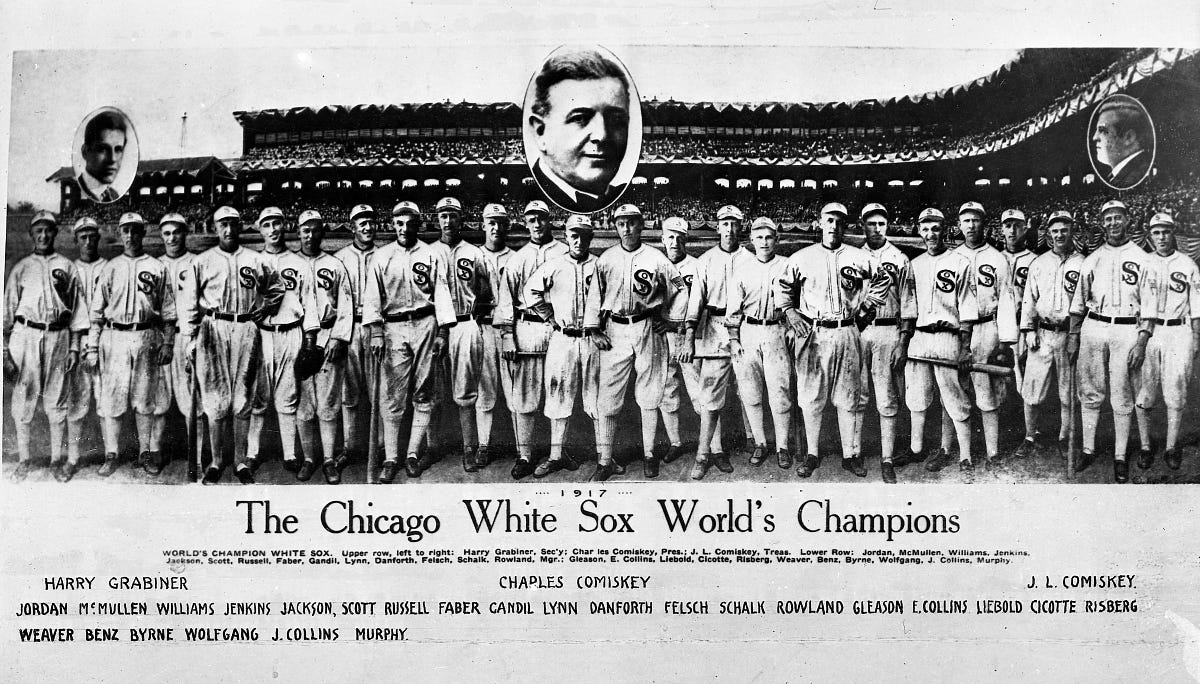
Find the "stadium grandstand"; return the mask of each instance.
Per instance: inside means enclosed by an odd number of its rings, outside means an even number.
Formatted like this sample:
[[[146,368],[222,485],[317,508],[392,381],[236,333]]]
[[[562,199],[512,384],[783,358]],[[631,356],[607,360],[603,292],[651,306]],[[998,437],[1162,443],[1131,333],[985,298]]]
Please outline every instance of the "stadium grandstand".
[[[950,215],[960,202],[973,198],[993,210],[994,223],[1002,207],[1022,207],[1036,228],[1051,211],[1066,208],[1094,231],[1102,202],[1118,196],[1133,208],[1135,235],[1154,212],[1169,211],[1181,225],[1181,245],[1195,257],[1200,253],[1197,225],[1200,218],[1200,58],[1200,50],[1161,48],[1027,49],[988,75],[952,88],[891,99],[816,103],[774,102],[747,103],[643,101],[643,144],[639,167],[625,199],[640,205],[651,222],[676,214],[700,226],[712,226],[717,207],[734,202],[752,215],[769,215],[790,231],[810,232],[821,204],[834,199],[854,209],[870,201],[890,207],[897,233],[910,233],[919,210],[939,205]],[[153,219],[167,210],[181,212],[203,227],[213,204],[232,203],[251,221],[259,207],[275,203],[292,217],[304,208],[318,208],[335,227],[346,223],[351,205],[367,201],[382,210],[405,198],[426,207],[448,193],[462,199],[470,217],[488,202],[501,202],[515,215],[527,201],[542,197],[526,166],[521,139],[521,107],[514,103],[419,103],[234,111],[242,130],[242,155],[234,159],[198,158],[143,161],[129,195],[99,211],[104,221],[132,208]],[[1131,191],[1116,192],[1097,179],[1088,157],[1088,119],[1098,103],[1115,92],[1141,99],[1155,120],[1157,152],[1151,177]],[[61,212],[70,219],[81,209],[70,168],[48,177],[62,186]],[[1099,238],[1086,232],[1080,239],[1086,246]]]

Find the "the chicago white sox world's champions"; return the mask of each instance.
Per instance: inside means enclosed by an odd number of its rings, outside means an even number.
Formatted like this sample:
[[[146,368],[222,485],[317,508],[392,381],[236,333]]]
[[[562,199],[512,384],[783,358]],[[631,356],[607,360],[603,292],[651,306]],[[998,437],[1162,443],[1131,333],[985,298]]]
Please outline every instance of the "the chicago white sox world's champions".
[[[539,678],[634,681],[869,679],[881,674],[1008,679],[1200,678],[1199,518],[1200,188],[1200,50],[1193,47],[764,48],[543,38],[528,45],[197,50],[14,51],[3,296],[3,538],[3,634],[14,677],[96,678],[375,678]]]

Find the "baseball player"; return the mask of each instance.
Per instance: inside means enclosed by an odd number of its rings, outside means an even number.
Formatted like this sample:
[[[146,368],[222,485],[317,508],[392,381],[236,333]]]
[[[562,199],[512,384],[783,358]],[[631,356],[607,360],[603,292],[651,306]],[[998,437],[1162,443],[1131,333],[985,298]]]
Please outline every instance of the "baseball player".
[[[674,462],[683,451],[679,412],[685,387],[697,416],[704,412],[700,402],[700,387],[699,362],[694,360],[694,347],[689,345],[685,327],[668,335],[668,361],[663,397],[659,410],[669,442],[667,451],[663,458],[663,462]],[[661,237],[664,253],[679,273],[688,292],[698,276],[698,259],[686,253],[686,244],[690,228],[687,221],[679,217],[669,217],[661,223]],[[723,463],[733,470],[722,453]]]
[[[694,360],[693,380],[688,389],[700,418],[699,442],[706,447],[697,449],[697,460],[702,455],[711,454],[711,461],[723,472],[732,473],[732,466],[721,444],[721,426],[720,415],[725,406],[733,373],[726,316],[728,291],[738,263],[756,264],[759,257],[750,260],[739,244],[743,215],[737,207],[726,205],[717,211],[718,243],[700,256],[692,267],[694,274],[682,273],[689,286],[686,330],[683,345],[682,367],[687,368],[689,360]],[[765,444],[755,440],[756,446],[749,463],[758,467],[766,457]],[[663,461],[670,462],[675,457],[675,452],[669,451]],[[754,434],[752,428],[746,431]]]
[[[640,210],[632,204],[623,204],[613,213],[619,243],[605,250],[597,260],[594,281],[589,289],[585,317],[585,327],[600,352],[598,403],[599,411],[597,439],[600,457],[592,480],[604,481],[617,472],[613,460],[617,416],[623,407],[626,391],[632,375],[636,374],[635,397],[641,412],[645,478],[658,477],[658,462],[653,452],[659,405],[662,401],[667,369],[667,332],[682,323],[686,315],[686,291],[682,278],[663,253],[642,244],[641,237],[644,221]]]
[[[378,249],[371,263],[363,296],[363,324],[369,331],[371,353],[381,361],[381,381],[386,383],[380,407],[384,429],[385,458],[380,476],[381,483],[392,483],[400,468],[399,439],[403,417],[411,402],[413,416],[404,468],[410,478],[420,477],[423,465],[419,454],[429,428],[435,396],[435,372],[446,347],[450,328],[456,321],[444,260],[431,246],[417,239],[422,220],[419,210],[412,203],[401,203],[393,214],[393,226],[397,235],[397,241]]]
[[[124,213],[118,223],[124,252],[105,263],[96,274],[94,290],[89,301],[91,328],[83,361],[88,370],[97,373],[98,392],[97,412],[101,419],[106,453],[105,462],[98,471],[101,476],[109,476],[117,469],[121,417],[133,407],[140,450],[140,464],[148,474],[157,475],[165,465],[161,455],[161,443],[166,413],[170,406],[171,389],[166,380],[167,370],[160,367],[170,364],[174,352],[177,316],[173,285],[165,263],[144,253],[145,222],[138,213]]]
[[[313,349],[316,343],[317,324],[315,311],[305,304],[311,300],[312,281],[304,277],[308,265],[301,256],[286,248],[283,211],[272,205],[261,210],[257,223],[264,245],[262,255],[272,271],[277,273],[284,287],[284,295],[277,310],[258,322],[261,353],[249,426],[248,451],[250,455],[247,463],[253,475],[265,460],[261,454],[261,436],[267,411],[273,408],[277,416],[285,470],[299,472],[301,462],[294,451],[297,436],[296,415],[299,402],[299,389],[295,373],[296,359],[302,348]]]
[[[193,335],[185,314],[193,304],[196,294],[193,267],[195,255],[187,250],[187,237],[190,226],[181,214],[169,213],[160,218],[159,228],[165,251],[159,259],[167,269],[167,276],[174,290],[175,306],[180,320],[176,322],[178,330],[169,363],[165,369],[164,378],[177,407],[184,417],[188,435],[206,424],[202,421],[193,421],[193,410],[192,375],[188,372],[187,363],[188,358],[187,347]],[[188,481],[194,482],[198,476],[196,461],[193,454],[188,454]],[[201,443],[201,438],[197,435],[197,443]]]
[[[568,219],[564,233],[569,251],[568,257],[549,260],[533,272],[526,282],[523,300],[552,327],[545,359],[545,414],[551,421],[550,455],[538,463],[533,475],[539,479],[564,468],[573,472],[579,465],[564,449],[568,425],[577,398],[581,398],[584,411],[594,422],[597,416],[597,397],[599,374],[599,354],[590,336],[584,334],[584,319],[588,288],[593,281],[597,258],[589,253],[593,232],[592,223],[586,215],[572,215]]]
[[[997,362],[1001,353],[1011,360],[1011,348],[1016,342],[1018,328],[1010,266],[1003,254],[986,242],[984,235],[985,210],[978,202],[965,202],[959,209],[958,226],[964,237],[964,243],[957,248],[958,252],[970,260],[976,281],[975,288],[978,318],[972,328],[972,347],[973,361],[977,363]],[[974,403],[980,409],[986,448],[986,465],[994,470],[999,464],[999,409],[1007,395],[1008,380],[976,371],[970,375],[974,396]],[[960,460],[960,469],[972,469],[974,464]]]
[[[1192,376],[1194,358],[1200,346],[1200,269],[1191,257],[1175,250],[1175,221],[1169,214],[1157,213],[1149,222],[1149,239],[1155,251],[1150,260],[1156,270],[1155,277],[1159,285],[1160,314],[1155,333],[1148,343],[1135,410],[1138,422],[1141,447],[1138,464],[1141,469],[1149,469],[1153,463],[1154,453],[1150,439],[1149,411],[1162,400],[1166,403],[1168,431],[1164,460],[1173,471],[1181,468],[1182,456],[1177,447],[1183,411],[1187,404],[1188,384]]]
[[[776,304],[787,318],[795,351],[797,400],[803,414],[808,448],[797,473],[801,477],[808,478],[819,465],[819,439],[826,403],[831,400],[837,409],[843,456],[842,467],[859,477],[865,477],[866,469],[858,449],[861,414],[854,411],[858,400],[861,367],[860,336],[856,321],[873,275],[871,264],[864,250],[842,243],[848,213],[841,203],[829,203],[820,210],[821,242],[800,250],[789,257],[787,268],[776,284]]]
[[[869,314],[860,335],[861,339],[862,368],[855,422],[861,427],[873,385],[876,408],[880,420],[881,464],[882,479],[888,483],[896,482],[894,456],[897,414],[899,410],[903,373],[906,361],[900,333],[900,284],[909,278],[910,259],[888,239],[889,213],[883,205],[873,203],[863,207],[859,215],[865,236],[864,250],[874,272],[886,275],[876,296],[869,298]],[[901,456],[901,466],[907,464],[908,456]]]
[[[1107,392],[1113,410],[1114,432],[1114,480],[1120,484],[1128,481],[1127,447],[1135,398],[1134,388],[1150,337],[1154,334],[1159,313],[1159,293],[1152,257],[1129,240],[1127,233],[1129,216],[1126,204],[1113,199],[1102,206],[1101,216],[1106,242],[1085,258],[1081,268],[1078,289],[1071,306],[1071,329],[1068,341],[1068,360],[1074,363],[1078,358],[1078,393],[1082,412],[1083,451],[1075,466],[1076,473],[1085,470],[1095,461],[1095,444],[1101,406]]]
[[[79,257],[73,262],[83,284],[84,305],[88,307],[95,285],[95,278],[100,268],[108,261],[99,255],[100,231],[97,223],[92,217],[81,217],[74,225],[74,234],[76,243],[79,249]],[[71,421],[78,422],[81,428],[79,440],[68,437],[68,454],[72,449],[82,449],[84,432],[83,423],[92,408],[94,401],[98,401],[95,377],[80,363],[74,370],[69,380],[71,391],[71,408],[68,415],[68,434],[71,435]],[[67,470],[55,471],[67,475]]]
[[[950,420],[953,433],[957,436],[960,454],[960,469],[969,482],[972,478],[969,418],[971,403],[963,384],[963,376],[971,366],[972,327],[978,316],[974,271],[969,258],[946,246],[946,228],[942,211],[927,207],[918,217],[918,230],[927,250],[912,260],[908,276],[901,286],[901,354],[908,359],[905,371],[905,399],[911,418],[910,455],[895,467],[924,460],[924,433],[926,413],[933,401],[935,381],[944,413]],[[942,445],[935,457],[926,464],[926,470],[937,472],[950,462],[946,425],[943,421]],[[958,370],[913,360],[921,358],[958,362]]]
[[[340,470],[346,463],[366,454],[363,434],[368,430],[370,411],[377,409],[371,406],[371,388],[375,386],[375,365],[366,333],[362,326],[362,302],[372,261],[376,252],[375,240],[377,229],[375,210],[370,205],[360,204],[353,207],[349,215],[353,240],[334,255],[342,261],[348,273],[351,293],[354,304],[354,324],[348,345],[343,370],[342,418],[343,448],[338,465]],[[416,212],[416,206],[409,202],[401,202],[394,207],[393,215],[403,212]],[[370,435],[369,439],[378,439],[377,435]]]
[[[548,261],[567,256],[569,251],[565,244],[553,238],[548,209],[544,202],[534,201],[525,206],[524,219],[531,240],[510,258],[502,279],[503,285],[498,295],[492,324],[501,330],[501,355],[512,367],[512,400],[509,407],[514,414],[518,458],[511,471],[513,479],[521,479],[531,474],[535,468],[532,462],[532,443],[536,414],[542,405],[544,394],[543,380],[545,357],[551,329],[537,313],[530,310],[523,297],[526,283],[535,270]]]
[[[769,401],[776,438],[778,466],[785,469],[791,467],[790,432],[792,413],[793,370],[786,340],[783,316],[775,302],[776,282],[786,274],[788,260],[775,254],[779,234],[775,223],[767,217],[760,217],[752,223],[751,238],[757,253],[755,265],[730,272],[726,285],[724,324],[728,329],[730,352],[742,402],[750,416],[752,434],[756,445],[751,465],[759,466],[766,458],[767,445],[764,416],[764,399]],[[702,433],[691,477],[698,480],[704,478],[708,465],[709,444]]]
[[[24,480],[33,468],[30,449],[31,424],[40,401],[49,424],[51,465],[57,465],[56,479],[63,482],[70,480],[77,468],[80,455],[77,446],[82,427],[80,420],[69,426],[70,394],[68,379],[78,364],[80,341],[88,328],[88,318],[83,296],[83,284],[73,263],[54,251],[58,230],[56,217],[48,211],[38,211],[32,218],[29,230],[33,253],[19,260],[9,272],[5,290],[4,326],[4,375],[14,384],[9,407],[14,421],[19,462],[10,477],[15,481]],[[63,434],[68,433],[75,448],[64,459]]]
[[[1084,258],[1075,250],[1073,217],[1067,211],[1054,211],[1049,218],[1046,235],[1052,250],[1033,259],[1024,278],[1020,327],[1028,357],[1019,391],[1023,399],[1026,435],[1015,455],[1023,458],[1035,454],[1037,430],[1037,408],[1043,404],[1048,396],[1051,373],[1055,374],[1060,404],[1060,425],[1058,442],[1064,457],[1069,446],[1066,442],[1071,425],[1076,388],[1075,367],[1067,358],[1067,341],[1070,328],[1070,307],[1075,295]]]
[[[279,311],[285,292],[285,285],[266,254],[246,249],[240,244],[242,223],[237,210],[223,205],[212,214],[219,244],[193,258],[193,276],[197,295],[188,305],[186,318],[191,338],[188,355],[198,382],[201,405],[209,422],[209,434],[213,457],[202,480],[205,484],[217,484],[225,465],[224,449],[232,435],[236,477],[244,484],[253,484],[252,466],[247,462],[247,444],[256,379],[263,356],[257,323]]]
[[[492,458],[493,421],[499,398],[503,397],[505,407],[512,406],[512,374],[509,362],[501,357],[501,329],[494,325],[493,317],[497,302],[476,302],[476,317],[480,328],[482,347],[479,369],[479,385],[476,403],[476,421],[480,444],[476,454],[475,470],[486,467]],[[510,222],[508,215],[493,211],[491,216],[485,216],[482,221],[484,235],[483,258],[486,263],[490,289],[495,298],[502,289],[504,276],[509,261],[515,253],[507,245]],[[530,205],[541,205],[540,211],[548,215],[548,210],[543,203],[536,201]]]
[[[1002,252],[1008,264],[1012,295],[1017,321],[1021,320],[1023,296],[1030,265],[1037,255],[1027,248],[1027,224],[1025,214],[1020,209],[1006,209],[1001,216],[1000,233],[1004,248]],[[1025,334],[1019,334],[1017,344],[1017,361],[1013,364],[1014,376],[1014,386],[1019,395],[1023,390],[1023,374],[1028,352]],[[1026,455],[1024,442],[1015,455],[1019,457]],[[1030,425],[1031,417],[1026,415],[1026,426]],[[1025,406],[1028,410],[1030,405],[1026,402]]]
[[[306,210],[298,218],[299,257],[305,268],[299,273],[299,278],[308,284],[309,299],[303,303],[307,314],[311,310],[319,327],[315,337],[315,350],[323,350],[321,367],[317,373],[299,382],[299,398],[296,412],[297,428],[304,459],[297,472],[297,480],[308,481],[315,469],[316,440],[319,435],[324,461],[322,471],[329,485],[341,482],[341,469],[345,464],[345,455],[336,448],[342,415],[343,365],[354,325],[354,303],[349,275],[343,261],[321,250],[326,228],[324,218],[316,210]]]
[[[476,472],[480,466],[476,410],[483,345],[481,331],[475,316],[476,304],[494,301],[488,267],[481,248],[462,240],[462,205],[455,197],[445,197],[438,202],[435,208],[441,233],[440,241],[430,245],[433,252],[443,259],[456,320],[449,330],[447,353],[443,362],[443,374],[458,412],[463,444],[461,458],[464,472]],[[488,204],[483,211],[484,218],[507,217],[506,210],[499,204]]]

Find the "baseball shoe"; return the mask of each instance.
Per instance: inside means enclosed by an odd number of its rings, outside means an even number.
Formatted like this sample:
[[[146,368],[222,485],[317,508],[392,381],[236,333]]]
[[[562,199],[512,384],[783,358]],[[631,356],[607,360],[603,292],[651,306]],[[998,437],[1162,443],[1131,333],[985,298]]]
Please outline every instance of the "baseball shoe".
[[[532,474],[535,468],[531,461],[521,458],[519,458],[513,466],[510,473],[513,480],[520,480]]]
[[[894,468],[901,468],[907,465],[919,463],[926,461],[926,453],[923,451],[911,451],[892,460],[892,464]]]
[[[398,460],[388,460],[383,463],[379,477],[379,481],[384,484],[391,484],[399,473],[400,467]]]
[[[713,463],[716,468],[723,473],[729,474],[734,472],[734,468],[730,462],[727,454],[723,453],[717,453],[712,456]]]
[[[1177,449],[1168,449],[1164,454],[1164,461],[1171,470],[1178,470],[1181,468],[1182,460],[1182,453]]]
[[[211,465],[206,470],[202,482],[205,485],[214,485],[219,482],[222,474],[223,467]]]
[[[66,483],[70,481],[78,470],[78,463],[62,462],[54,472],[54,476],[57,481],[61,483]]]
[[[573,472],[577,471],[580,464],[568,451],[564,449],[562,456],[559,460],[560,460],[562,468],[568,471]]]
[[[151,451],[146,453],[142,462],[143,468],[146,473],[153,476],[159,475],[163,470],[165,465],[161,453],[157,451]]]
[[[306,482],[310,480],[316,469],[316,462],[305,459],[296,472],[296,479],[302,482]]]
[[[256,454],[246,459],[245,464],[250,471],[251,475],[255,474],[259,468],[263,465],[264,461],[260,454]]]
[[[328,484],[335,485],[340,484],[341,480],[341,474],[339,469],[337,468],[336,461],[332,459],[326,459],[323,465],[322,469],[325,479]]]
[[[417,459],[418,474],[427,470],[442,459],[444,454],[439,448],[433,449],[426,449]],[[408,467],[406,462],[406,469]]]
[[[974,483],[974,467],[972,461],[963,459],[959,461],[960,473],[964,483],[969,484]]]
[[[1114,460],[1114,481],[1117,483],[1123,484],[1128,482],[1129,468],[1126,460]]]
[[[20,482],[25,480],[34,467],[30,461],[23,461],[18,463],[11,473],[9,478],[14,482]]]
[[[767,457],[767,449],[766,445],[756,445],[748,462],[750,466],[760,467]]]
[[[1080,455],[1074,466],[1074,472],[1078,473],[1086,470],[1096,459],[1095,453],[1083,450]]]
[[[540,461],[532,473],[535,478],[540,479],[565,468],[563,461],[568,457],[565,457],[557,459],[544,458]]]
[[[474,452],[474,471],[468,472],[477,472],[487,467],[491,460],[491,446],[482,443]]]
[[[801,461],[797,471],[797,475],[802,478],[809,478],[820,465],[820,460],[815,454],[807,454]]]
[[[670,445],[667,450],[662,460],[663,463],[668,464],[673,462],[683,455],[684,451],[683,445]]]
[[[890,484],[894,484],[897,482],[896,475],[893,463],[884,460],[881,465],[881,474],[883,482]]]
[[[250,485],[255,483],[254,474],[250,467],[243,465],[235,468],[235,475],[241,484],[246,485]]]
[[[461,456],[461,461],[464,472],[471,473],[476,473],[479,469],[478,460],[478,453],[480,446],[473,449],[464,447]]]
[[[642,459],[642,476],[648,480],[652,480],[658,476],[658,459],[651,456],[652,457]]]
[[[601,482],[608,480],[612,475],[616,474],[614,463],[611,462],[607,463],[599,463],[596,467],[588,481]]]
[[[104,462],[97,471],[97,474],[102,477],[110,477],[119,467],[119,458],[117,453],[106,453]]]
[[[702,460],[698,459],[692,465],[691,479],[696,480],[703,480],[706,473],[708,473],[708,459],[704,459]]]
[[[854,456],[842,459],[842,468],[860,478],[864,478],[867,474],[863,458],[860,456]]]
[[[1070,446],[1068,438],[1064,437],[1057,440],[1056,445],[1060,453],[1060,456],[1065,459],[1069,452]]]
[[[1143,448],[1139,450],[1137,462],[1138,467],[1143,470],[1146,470],[1152,467],[1154,460],[1154,451],[1152,447],[1150,448]]]
[[[199,469],[194,459],[190,458],[189,457],[187,469],[187,481],[193,483],[197,482],[199,479]]]
[[[333,458],[334,463],[339,472],[344,470],[347,465],[352,461],[352,453],[344,448],[335,452]],[[383,453],[381,451],[376,453]]]
[[[984,462],[985,469],[989,472],[996,473],[1002,470],[1004,466],[1004,462],[999,455],[986,456]]]
[[[423,459],[421,459],[414,455],[410,454],[405,460],[405,466],[406,475],[410,478],[419,478],[421,475],[425,466]]]
[[[953,461],[950,455],[945,449],[939,448],[936,455],[926,463],[925,467],[928,472],[937,472],[950,465]]]
[[[285,471],[293,473],[298,473],[301,468],[301,459],[293,457],[294,458],[286,459],[286,458],[282,460],[282,466]]]
[[[1036,443],[1033,439],[1026,437],[1012,455],[1012,458],[1017,459],[1021,459],[1033,457],[1036,452]]]
[[[779,448],[776,453],[778,466],[782,469],[788,469],[792,466],[793,458],[790,450],[783,448]]]
[[[620,475],[626,475],[626,466],[622,463],[619,462],[614,459],[610,464],[613,469],[613,474]]]

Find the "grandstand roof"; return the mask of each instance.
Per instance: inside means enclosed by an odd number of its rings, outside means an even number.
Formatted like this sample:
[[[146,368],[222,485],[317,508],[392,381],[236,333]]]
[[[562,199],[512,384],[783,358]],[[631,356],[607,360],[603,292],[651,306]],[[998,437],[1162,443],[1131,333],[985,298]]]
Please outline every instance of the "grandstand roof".
[[[157,177],[184,176],[195,177],[212,172],[216,177],[230,179],[237,176],[224,162],[213,156],[192,157],[148,160],[139,161],[137,175],[141,179],[151,179]],[[49,182],[54,182],[72,179],[76,176],[72,167],[62,167],[45,180]]]

